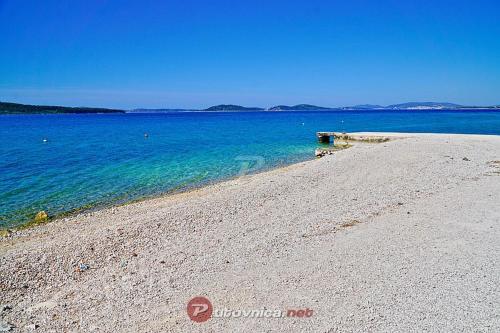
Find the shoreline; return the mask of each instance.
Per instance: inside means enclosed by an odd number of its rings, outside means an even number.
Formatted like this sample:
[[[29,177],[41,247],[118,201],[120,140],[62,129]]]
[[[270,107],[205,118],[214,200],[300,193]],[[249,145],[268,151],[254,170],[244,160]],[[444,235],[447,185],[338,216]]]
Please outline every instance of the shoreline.
[[[232,181],[242,177],[237,175],[210,180],[196,184],[193,184],[172,189],[167,191],[138,198],[118,203],[108,203],[96,204],[88,208],[83,208],[91,204],[79,207],[50,216],[46,222],[37,223],[33,219],[23,222],[19,222],[19,225],[7,227],[0,226],[0,242],[5,238],[11,237],[20,232],[41,226],[50,223],[57,222],[62,219],[76,218],[80,215],[88,215],[103,210],[113,209],[124,206],[145,201],[158,199],[190,192],[195,191],[222,183]],[[472,136],[479,137],[500,136],[495,134],[467,134],[445,133],[427,133],[383,132],[354,132],[346,134],[352,135],[373,136],[384,136],[393,139],[411,138],[413,136],[440,136],[444,135],[449,136]],[[310,158],[301,161],[289,163],[285,162],[279,165],[252,171],[243,177],[264,173],[315,160],[322,157],[314,156],[314,149]]]
[[[42,330],[159,331],[187,331],[194,330],[237,331],[243,328],[256,330],[371,331],[443,330],[500,329],[497,310],[500,306],[500,266],[495,258],[500,257],[500,213],[496,205],[500,196],[500,135],[369,133],[404,139],[378,143],[361,143],[327,156],[221,182],[186,192],[163,196],[57,220],[22,232],[17,236],[0,241],[0,298],[12,308],[0,315],[18,329],[36,323]],[[187,300],[203,294],[219,309],[306,308],[314,309],[314,316],[308,319],[258,320],[215,318],[201,324],[191,322],[185,312]]]
[[[149,200],[153,200],[199,190],[208,187],[238,179],[242,177],[252,176],[288,167],[317,159],[314,155],[313,149],[311,157],[303,160],[289,163],[284,162],[274,166],[264,167],[260,169],[249,172],[242,176],[227,176],[222,178],[209,180],[195,184],[185,185],[180,185],[170,190],[118,203],[100,204],[96,204],[88,208],[84,208],[86,205],[79,207],[50,216],[47,221],[39,223],[35,222],[33,218],[25,222],[19,222],[19,225],[8,227],[0,226],[0,239],[9,237],[16,233],[50,223],[54,223],[61,219],[76,218],[80,215],[90,214],[98,211],[117,208],[127,205],[141,202]],[[1,232],[7,232],[9,236],[2,236]]]

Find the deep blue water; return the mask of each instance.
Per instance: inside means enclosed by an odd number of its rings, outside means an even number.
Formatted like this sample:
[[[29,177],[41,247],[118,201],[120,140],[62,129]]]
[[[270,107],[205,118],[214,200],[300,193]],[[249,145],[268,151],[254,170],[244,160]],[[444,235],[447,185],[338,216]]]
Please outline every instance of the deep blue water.
[[[500,111],[360,111],[310,112],[238,112],[84,115],[0,115],[0,226],[13,226],[31,219],[39,210],[45,210],[52,216],[83,207],[109,205],[189,187],[238,175],[244,167],[263,169],[313,158],[317,131],[375,131],[500,134]]]

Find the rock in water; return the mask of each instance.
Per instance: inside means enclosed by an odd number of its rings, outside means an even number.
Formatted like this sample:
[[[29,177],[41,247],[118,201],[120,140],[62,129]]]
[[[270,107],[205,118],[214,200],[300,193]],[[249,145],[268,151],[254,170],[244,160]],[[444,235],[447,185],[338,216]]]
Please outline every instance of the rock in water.
[[[47,221],[48,219],[48,215],[45,211],[41,211],[37,213],[34,219],[34,222],[37,223],[42,223]]]

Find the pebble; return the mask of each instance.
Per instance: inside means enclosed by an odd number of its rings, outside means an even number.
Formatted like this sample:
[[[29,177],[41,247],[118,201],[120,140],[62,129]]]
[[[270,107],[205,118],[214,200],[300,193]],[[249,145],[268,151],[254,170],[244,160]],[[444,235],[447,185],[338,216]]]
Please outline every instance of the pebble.
[[[428,284],[446,287],[464,284],[464,301],[481,299],[494,283],[494,278],[473,279],[473,275],[448,280],[442,269],[450,268],[452,274],[457,266],[453,258],[438,267],[428,265],[421,269],[425,254],[439,254],[428,240],[440,239],[444,223],[426,224],[420,209],[430,207],[417,202],[431,199],[432,193],[442,194],[448,186],[480,186],[461,179],[486,173],[486,161],[493,160],[497,151],[467,153],[475,163],[464,163],[458,168],[432,155],[437,162],[394,156],[374,146],[347,151],[333,158],[309,162],[285,172],[275,171],[258,175],[240,189],[230,181],[198,192],[165,199],[157,199],[118,208],[118,215],[109,216],[105,209],[97,219],[78,217],[82,223],[74,229],[72,223],[77,218],[68,218],[69,226],[56,222],[30,232],[35,234],[49,232],[30,239],[25,246],[20,242],[2,256],[2,269],[9,274],[0,274],[0,285],[7,282],[19,287],[28,282],[30,289],[18,288],[0,303],[11,302],[15,313],[0,313],[17,325],[11,331],[27,331],[25,324],[40,323],[39,331],[65,331],[74,319],[76,327],[85,332],[99,326],[104,331],[113,331],[117,318],[125,314],[145,325],[144,329],[156,330],[157,311],[149,309],[171,297],[169,308],[184,308],[191,293],[207,293],[212,300],[224,298],[233,305],[245,301],[250,293],[256,307],[281,303],[293,298],[293,293],[279,292],[316,283],[320,288],[308,291],[297,306],[314,305],[314,321],[305,322],[265,321],[262,330],[301,328],[315,331],[325,327],[319,323],[328,316],[322,309],[329,299],[345,299],[345,308],[339,308],[338,330],[383,330],[406,331],[412,323],[415,330],[424,330],[428,324],[436,324],[436,331],[443,327],[460,329],[482,315],[494,317],[494,308],[479,302],[469,318],[464,317],[458,302],[444,290],[437,295]],[[346,234],[333,232],[340,221],[365,218],[388,207],[398,207],[382,213],[393,217],[381,227],[368,223]],[[26,300],[54,299],[55,290],[67,292],[85,290],[85,295],[67,300],[69,308],[40,306],[30,311],[16,311],[23,308]],[[426,305],[435,303],[436,314],[450,314],[453,324],[429,321],[421,324],[420,313],[414,314],[405,310],[420,309],[421,302]],[[220,278],[221,266],[230,274],[244,268],[256,279],[242,280],[242,293],[233,293],[232,282]],[[372,281],[371,277],[382,278],[386,275],[370,272],[373,262],[382,258],[395,267],[392,283]],[[85,261],[93,265],[100,262],[98,271],[81,272],[82,280],[68,275],[66,267],[87,269]],[[410,140],[394,141],[394,152],[399,144],[413,155],[426,147]],[[388,321],[374,326],[369,320],[379,304]],[[183,311],[179,318],[179,331],[188,331],[193,325]],[[452,152],[459,158],[460,151],[433,144],[429,151]],[[217,248],[243,251],[238,259],[227,259],[228,253]],[[304,231],[315,232],[315,237],[295,241]],[[119,269],[122,257],[132,262],[128,269]],[[399,310],[390,306],[394,301],[404,303],[406,308]],[[473,255],[474,265],[488,268],[488,262],[483,263]],[[384,237],[383,226],[390,227],[394,237]],[[412,209],[411,216],[400,222],[405,209]],[[117,227],[123,228],[126,238],[116,237]],[[497,186],[484,188],[496,198]],[[30,250],[36,245],[42,255],[33,256]],[[144,309],[131,309],[130,304],[146,304]],[[406,314],[413,321],[406,323],[398,320]],[[365,307],[363,296],[376,303]],[[230,321],[234,330],[242,328],[238,322]],[[200,235],[191,235],[188,231],[196,227]],[[55,270],[37,262],[53,263]],[[413,224],[419,237],[404,237],[414,233]],[[95,242],[95,251],[91,252],[89,242]],[[141,260],[135,259],[133,253],[141,253]],[[412,244],[427,246],[413,250]],[[339,278],[338,283],[331,283],[331,277]],[[104,290],[87,286],[104,286]],[[368,148],[378,149],[373,155]],[[111,226],[107,232],[101,225]],[[468,319],[461,326],[460,318]],[[110,297],[102,297],[103,293],[110,293]],[[354,237],[357,233],[368,237]],[[391,164],[393,156],[398,162]],[[213,220],[221,223],[205,223]]]
[[[8,304],[4,304],[0,305],[0,312],[2,312],[7,311],[12,309],[12,307]]]
[[[8,332],[12,330],[13,329],[13,325],[10,324],[6,322],[0,321],[0,332]]]
[[[35,330],[40,327],[38,326],[40,325],[34,324],[28,324],[30,325],[26,325],[25,328],[25,329],[30,330]]]
[[[90,267],[89,265],[82,263],[81,262],[78,266],[78,269],[81,271],[85,271],[89,269]]]

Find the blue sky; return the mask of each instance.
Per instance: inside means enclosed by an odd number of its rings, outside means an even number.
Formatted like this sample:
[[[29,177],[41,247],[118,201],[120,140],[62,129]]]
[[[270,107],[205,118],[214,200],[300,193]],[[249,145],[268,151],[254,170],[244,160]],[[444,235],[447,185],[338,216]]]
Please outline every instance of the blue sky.
[[[292,1],[222,1],[218,0],[204,1],[126,1],[0,0],[0,100],[40,104],[78,105],[128,108],[143,107],[206,107],[214,104],[227,103],[266,107],[278,104],[308,103],[329,106],[339,106],[365,103],[388,104],[410,101],[447,101],[465,104],[500,104],[500,2],[479,0],[469,1],[405,1],[401,0],[361,1]]]

